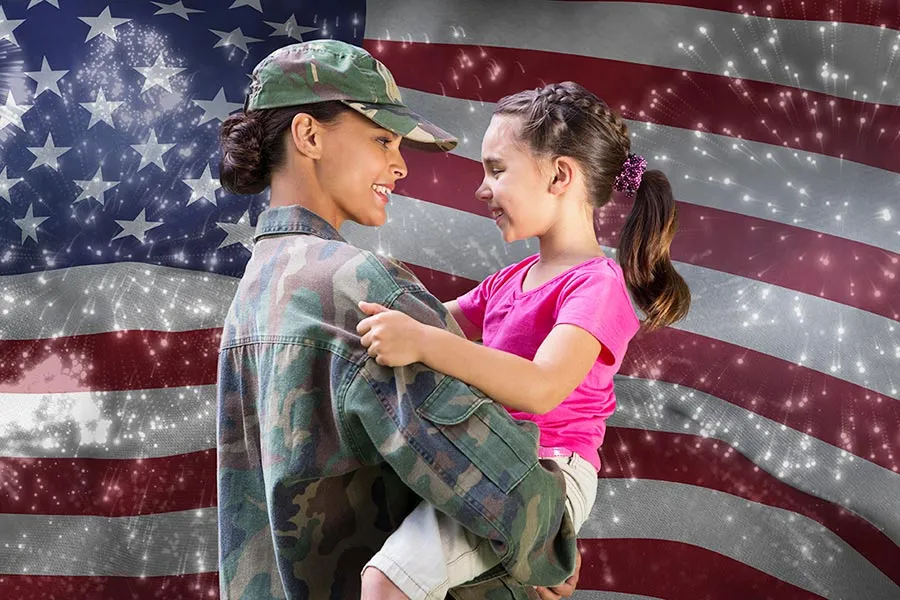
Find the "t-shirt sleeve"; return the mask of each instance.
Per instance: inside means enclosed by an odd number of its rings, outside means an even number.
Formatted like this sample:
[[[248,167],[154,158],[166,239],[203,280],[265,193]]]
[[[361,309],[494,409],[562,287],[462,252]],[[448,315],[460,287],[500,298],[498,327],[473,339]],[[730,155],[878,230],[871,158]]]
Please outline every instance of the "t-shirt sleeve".
[[[463,313],[469,321],[480,329],[483,328],[485,313],[488,301],[495,280],[499,274],[499,272],[489,276],[468,292],[457,298],[458,305]]]
[[[630,299],[621,282],[615,277],[604,274],[587,273],[570,281],[562,291],[560,302],[555,324],[569,324],[577,326],[591,333],[603,346],[600,356],[602,363],[611,365],[620,363],[631,339],[639,329],[639,322],[631,303]]]

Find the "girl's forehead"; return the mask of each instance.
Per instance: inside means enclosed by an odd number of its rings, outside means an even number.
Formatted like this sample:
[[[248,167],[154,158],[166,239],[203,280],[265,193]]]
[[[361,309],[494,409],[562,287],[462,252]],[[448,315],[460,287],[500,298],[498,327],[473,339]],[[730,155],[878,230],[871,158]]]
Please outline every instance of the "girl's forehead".
[[[498,158],[513,154],[528,154],[527,144],[520,136],[522,123],[520,118],[506,115],[494,115],[483,138],[482,149],[484,155]]]
[[[487,132],[495,137],[504,138],[509,138],[512,140],[518,139],[523,123],[520,117],[513,115],[505,115],[501,114],[492,116]]]

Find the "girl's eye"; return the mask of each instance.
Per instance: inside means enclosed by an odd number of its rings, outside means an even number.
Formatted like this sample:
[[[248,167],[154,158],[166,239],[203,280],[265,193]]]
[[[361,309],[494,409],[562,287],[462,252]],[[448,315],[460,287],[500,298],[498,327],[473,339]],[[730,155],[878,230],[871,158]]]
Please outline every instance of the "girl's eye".
[[[491,169],[491,173],[494,175],[497,175],[501,173],[503,171],[500,169]]]
[[[381,137],[377,139],[377,142],[381,144],[386,147],[390,144],[391,140],[385,137]]]

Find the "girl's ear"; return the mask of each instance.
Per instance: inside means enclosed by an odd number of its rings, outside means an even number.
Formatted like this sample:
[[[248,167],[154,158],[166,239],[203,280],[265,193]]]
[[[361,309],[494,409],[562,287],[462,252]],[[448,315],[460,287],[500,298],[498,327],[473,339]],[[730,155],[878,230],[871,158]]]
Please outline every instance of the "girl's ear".
[[[552,170],[552,174],[549,187],[549,192],[558,195],[564,193],[568,190],[572,183],[576,166],[574,160],[568,157],[556,157],[551,164]]]
[[[296,150],[302,154],[316,160],[322,156],[323,132],[323,127],[316,119],[305,113],[299,113],[293,117],[291,124],[291,141]]]

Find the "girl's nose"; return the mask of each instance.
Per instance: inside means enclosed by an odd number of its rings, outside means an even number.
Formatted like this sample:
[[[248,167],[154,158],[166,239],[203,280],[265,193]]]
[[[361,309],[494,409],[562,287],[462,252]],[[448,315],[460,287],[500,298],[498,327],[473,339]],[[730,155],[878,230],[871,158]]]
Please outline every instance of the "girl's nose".
[[[491,194],[490,189],[486,183],[482,181],[482,184],[476,189],[475,194],[477,200],[484,202],[488,202],[491,198]]]

